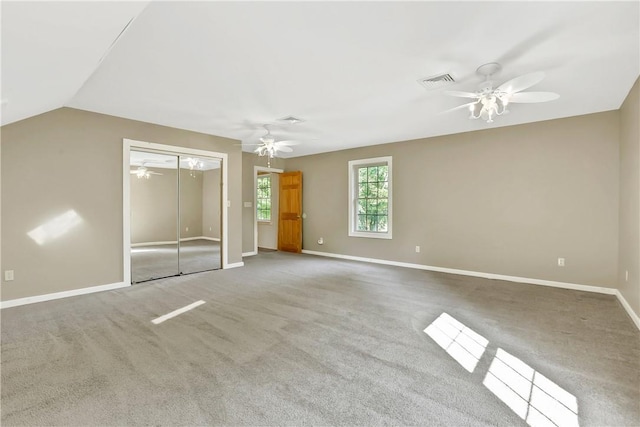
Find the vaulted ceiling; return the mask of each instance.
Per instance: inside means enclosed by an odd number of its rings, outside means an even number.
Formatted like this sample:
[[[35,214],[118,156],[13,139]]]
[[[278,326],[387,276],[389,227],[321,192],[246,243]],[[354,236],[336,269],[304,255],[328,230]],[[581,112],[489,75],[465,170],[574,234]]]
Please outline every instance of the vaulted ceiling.
[[[276,138],[300,141],[289,157],[355,147],[498,127],[618,109],[640,72],[640,2],[160,2],[1,2],[2,11],[2,125],[65,106],[242,140],[248,150],[264,132],[262,125],[269,122]],[[444,94],[445,90],[475,91],[482,81],[476,67],[489,62],[500,62],[503,70],[493,77],[497,84],[534,71],[544,71],[547,77],[530,90],[557,92],[558,100],[537,104],[510,104],[508,113],[489,124],[482,120],[468,120],[468,111],[441,112],[469,101]],[[449,72],[456,82],[428,91],[417,80]],[[278,119],[290,115],[305,121],[291,125]]]

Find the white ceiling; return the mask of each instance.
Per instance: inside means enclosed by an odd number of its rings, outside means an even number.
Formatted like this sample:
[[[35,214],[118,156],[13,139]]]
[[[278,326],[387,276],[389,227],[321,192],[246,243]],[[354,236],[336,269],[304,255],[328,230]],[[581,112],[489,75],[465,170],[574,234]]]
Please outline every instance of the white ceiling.
[[[580,115],[619,108],[640,72],[640,2],[166,2],[136,3],[127,2],[11,3],[2,1],[2,98],[10,101],[2,107],[2,125],[64,105],[117,116],[238,139],[248,144],[257,142],[265,123],[275,123],[272,133],[278,138],[301,141],[286,157]],[[468,120],[466,110],[439,114],[468,100],[445,95],[442,89],[427,91],[416,80],[448,72],[458,81],[445,89],[474,91],[481,80],[474,72],[480,64],[499,61],[504,69],[494,78],[498,84],[517,76],[543,70],[547,77],[530,90],[558,92],[560,99],[545,104],[510,104],[510,114],[499,117],[491,125],[481,120]],[[98,66],[98,61],[126,24],[137,16]],[[278,124],[277,120],[291,114],[306,121],[293,125]]]

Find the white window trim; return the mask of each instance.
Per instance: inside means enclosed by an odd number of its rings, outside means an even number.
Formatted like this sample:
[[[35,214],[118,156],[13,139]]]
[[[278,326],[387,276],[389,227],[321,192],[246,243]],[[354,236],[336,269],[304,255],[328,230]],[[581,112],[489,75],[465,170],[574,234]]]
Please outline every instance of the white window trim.
[[[348,161],[349,174],[349,216],[348,235],[351,237],[376,238],[381,239],[392,239],[392,194],[393,190],[392,175],[392,156],[374,158]],[[389,186],[388,191],[388,228],[387,232],[373,232],[357,231],[356,227],[357,221],[357,203],[358,187],[357,176],[355,172],[358,168],[364,166],[385,165],[385,163],[388,167]]]

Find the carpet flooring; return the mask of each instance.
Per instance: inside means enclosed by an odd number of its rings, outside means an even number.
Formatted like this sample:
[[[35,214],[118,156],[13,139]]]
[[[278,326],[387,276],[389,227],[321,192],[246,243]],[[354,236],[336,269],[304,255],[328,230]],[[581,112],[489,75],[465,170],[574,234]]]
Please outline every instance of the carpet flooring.
[[[201,239],[181,242],[179,256],[177,244],[139,246],[131,248],[131,270],[132,282],[136,283],[181,274],[188,274],[221,268],[220,251],[220,242]]]
[[[2,310],[1,425],[421,425],[555,425],[631,426],[640,424],[640,334],[615,297],[605,295],[272,251],[245,259],[245,267],[169,278],[121,289]],[[151,320],[202,299],[203,304],[157,325]],[[516,372],[514,384],[504,376]]]

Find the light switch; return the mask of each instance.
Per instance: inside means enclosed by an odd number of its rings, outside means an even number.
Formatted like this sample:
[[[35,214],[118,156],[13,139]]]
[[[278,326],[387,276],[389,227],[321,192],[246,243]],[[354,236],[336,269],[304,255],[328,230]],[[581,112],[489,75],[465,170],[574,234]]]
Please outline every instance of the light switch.
[[[252,206],[252,202],[250,201],[245,201],[243,205],[246,208],[251,208]]]

